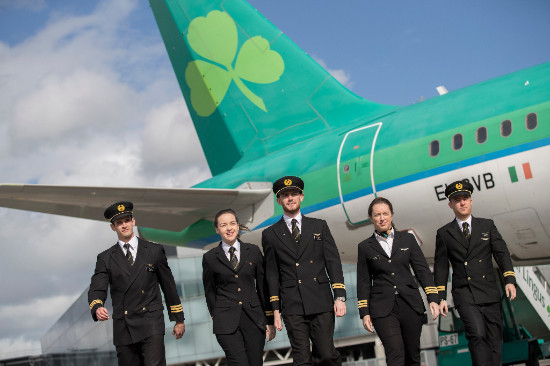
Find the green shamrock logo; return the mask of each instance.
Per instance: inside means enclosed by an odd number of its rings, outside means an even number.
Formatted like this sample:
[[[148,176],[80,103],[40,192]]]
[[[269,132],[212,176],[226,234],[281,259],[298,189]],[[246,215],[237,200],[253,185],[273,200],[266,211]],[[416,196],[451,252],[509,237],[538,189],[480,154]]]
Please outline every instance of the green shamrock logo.
[[[550,306],[547,306],[548,317],[549,316],[550,318]]]
[[[236,25],[232,18],[225,12],[215,10],[208,13],[206,17],[198,17],[192,20],[189,26],[187,37],[190,47],[199,55],[209,61],[199,60],[189,62],[185,74],[186,81],[191,90],[191,104],[199,116],[205,117],[211,115],[224,98],[232,81],[247,98],[263,111],[267,111],[263,100],[255,94],[244,84],[243,80],[260,84],[268,84],[278,81],[284,70],[284,62],[279,53],[270,49],[269,41],[260,36],[252,37],[245,42],[237,53],[238,43],[238,34]]]

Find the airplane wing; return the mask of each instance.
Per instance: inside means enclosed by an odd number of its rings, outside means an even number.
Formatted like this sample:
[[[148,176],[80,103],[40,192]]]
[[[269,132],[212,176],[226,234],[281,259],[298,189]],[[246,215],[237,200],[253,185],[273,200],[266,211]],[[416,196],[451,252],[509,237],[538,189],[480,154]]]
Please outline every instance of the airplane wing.
[[[213,220],[215,213],[224,208],[231,208],[236,211],[242,223],[252,228],[273,215],[273,201],[270,183],[254,182],[244,184],[235,189],[219,189],[197,188],[178,189],[158,188],[91,187],[83,186],[60,186],[13,184],[0,184],[0,206],[9,208],[88,219],[105,221],[103,214],[106,207],[116,201],[125,200],[133,202],[135,207],[136,224],[143,227],[174,231],[180,231],[201,219]]]

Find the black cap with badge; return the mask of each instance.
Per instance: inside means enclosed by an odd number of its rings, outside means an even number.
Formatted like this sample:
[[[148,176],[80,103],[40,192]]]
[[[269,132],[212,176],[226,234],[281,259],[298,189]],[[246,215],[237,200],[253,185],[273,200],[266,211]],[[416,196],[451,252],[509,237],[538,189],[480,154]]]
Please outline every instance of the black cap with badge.
[[[280,193],[286,190],[291,189],[300,190],[298,191],[303,192],[304,184],[303,180],[298,177],[294,176],[286,176],[281,178],[274,182],[273,187],[273,191],[276,196],[279,197]]]
[[[133,216],[133,203],[128,201],[119,201],[109,206],[104,212],[104,217],[112,223],[116,220],[128,216]]]
[[[473,192],[474,189],[472,184],[465,180],[460,180],[462,181],[457,181],[452,183],[446,187],[445,192],[446,197],[450,200],[454,197],[457,196],[462,195],[470,197]]]

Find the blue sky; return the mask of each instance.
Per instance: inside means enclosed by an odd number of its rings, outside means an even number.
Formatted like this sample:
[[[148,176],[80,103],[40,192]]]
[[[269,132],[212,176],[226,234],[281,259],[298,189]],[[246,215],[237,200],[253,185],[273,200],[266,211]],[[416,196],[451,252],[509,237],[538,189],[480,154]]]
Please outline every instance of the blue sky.
[[[0,181],[74,185],[186,187],[207,179],[210,175],[147,0],[113,0],[76,2],[72,0],[0,0]],[[546,0],[431,1],[297,0],[251,0],[254,6],[344,84],[360,96],[381,103],[405,105],[436,96],[436,86],[444,85],[451,91],[511,72],[550,61],[550,22],[550,2]],[[115,241],[113,234],[104,223],[0,209],[1,228],[0,293],[11,294],[0,299],[0,358],[39,351],[41,337],[88,284],[96,254]]]

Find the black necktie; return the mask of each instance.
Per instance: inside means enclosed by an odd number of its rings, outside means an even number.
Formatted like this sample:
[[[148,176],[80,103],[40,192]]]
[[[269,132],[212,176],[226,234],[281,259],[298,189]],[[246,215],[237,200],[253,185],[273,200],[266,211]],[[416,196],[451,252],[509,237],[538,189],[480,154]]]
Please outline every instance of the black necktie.
[[[463,233],[465,236],[467,240],[469,240],[471,235],[470,234],[469,224],[467,222],[463,222],[462,225],[462,229]]]
[[[132,254],[130,250],[130,245],[131,244],[127,243],[123,246],[126,250],[126,257],[130,264],[131,265],[133,265],[134,261]]]
[[[230,263],[233,269],[236,270],[239,264],[237,257],[235,253],[236,249],[234,247],[230,247],[229,249],[230,257]]]
[[[297,224],[297,220],[296,219],[292,219],[291,221],[292,227],[292,236],[296,243],[297,244],[301,243],[300,242],[300,231]]]

